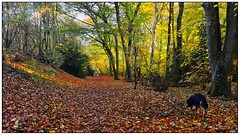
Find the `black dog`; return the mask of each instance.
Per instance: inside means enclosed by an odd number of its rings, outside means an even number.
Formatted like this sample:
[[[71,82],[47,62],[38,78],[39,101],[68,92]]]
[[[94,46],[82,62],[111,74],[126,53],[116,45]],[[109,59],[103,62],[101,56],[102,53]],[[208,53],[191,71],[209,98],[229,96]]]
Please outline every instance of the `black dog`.
[[[208,106],[206,98],[201,94],[193,94],[187,101],[187,107],[191,107],[191,109],[194,105],[196,108],[196,116],[197,118],[198,108],[201,106],[203,109],[203,119],[205,116],[206,111],[208,108]]]

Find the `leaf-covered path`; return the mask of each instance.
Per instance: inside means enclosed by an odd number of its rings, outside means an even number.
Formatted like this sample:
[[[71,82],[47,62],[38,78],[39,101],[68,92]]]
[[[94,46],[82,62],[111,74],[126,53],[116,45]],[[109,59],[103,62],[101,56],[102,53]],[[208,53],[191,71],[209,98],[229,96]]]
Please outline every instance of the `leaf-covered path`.
[[[75,82],[76,86],[65,86],[47,82],[43,82],[37,83],[28,78],[22,77],[17,77],[8,73],[3,73],[2,105],[2,131],[5,132],[238,132],[237,123],[237,101],[231,100],[223,100],[219,98],[211,98],[207,97],[209,104],[209,110],[205,121],[201,121],[201,111],[199,117],[195,119],[193,110],[185,108],[185,101],[192,93],[199,92],[196,88],[171,88],[165,93],[160,93],[149,90],[145,90],[141,87],[134,91],[132,84],[121,80],[117,81],[105,76],[89,77],[86,79],[78,79],[66,74],[59,74],[60,77],[64,77],[73,83]]]

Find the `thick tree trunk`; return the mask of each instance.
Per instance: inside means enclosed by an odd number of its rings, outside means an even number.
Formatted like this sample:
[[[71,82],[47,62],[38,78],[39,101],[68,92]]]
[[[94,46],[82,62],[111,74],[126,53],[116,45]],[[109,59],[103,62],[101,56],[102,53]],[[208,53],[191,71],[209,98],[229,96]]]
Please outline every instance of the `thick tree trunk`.
[[[225,64],[224,64],[228,74],[226,75],[228,76],[232,76],[233,72],[233,56],[234,58],[233,52],[236,51],[237,51],[238,41],[238,17],[237,13],[238,13],[237,7],[237,3],[235,2],[228,2],[227,5],[227,21],[226,32],[226,36],[223,51],[224,49],[225,59],[224,57]],[[235,49],[237,50],[234,50]]]
[[[208,92],[211,96],[220,96],[222,95],[227,96],[231,95],[231,79],[229,82],[227,79],[228,75],[231,74],[231,67],[230,70],[228,68],[232,66],[233,60],[233,53],[230,53],[237,44],[237,12],[235,12],[235,3],[228,3],[227,6],[227,24],[225,42],[223,49],[224,50],[221,50],[222,46],[221,41],[220,27],[219,18],[218,6],[217,3],[213,3],[209,2],[211,3],[203,3],[203,8],[204,6],[206,21],[207,29],[207,38],[208,48],[209,60],[212,76],[212,81],[211,86]]]
[[[215,65],[215,71],[214,76],[212,81],[211,86],[208,93],[211,96],[222,96],[222,95],[226,96],[230,96],[231,94],[231,83],[227,82],[227,74],[226,69],[223,64],[217,63],[219,64]]]
[[[206,2],[207,3],[203,3],[204,11],[205,9],[206,27],[207,38],[208,50],[209,62],[212,75],[212,81],[214,76],[215,71],[215,67],[216,65],[221,52],[221,45],[222,47],[221,38],[220,30],[219,15],[219,11],[217,3],[209,2],[210,3]]]

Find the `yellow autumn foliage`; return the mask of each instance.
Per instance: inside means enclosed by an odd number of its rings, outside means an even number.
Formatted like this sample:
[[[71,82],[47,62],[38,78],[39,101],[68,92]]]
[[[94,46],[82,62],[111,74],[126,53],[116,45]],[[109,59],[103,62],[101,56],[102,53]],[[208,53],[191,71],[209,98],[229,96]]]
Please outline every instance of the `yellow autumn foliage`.
[[[91,18],[87,18],[86,21],[87,23],[92,24],[93,24],[93,20]]]
[[[48,6],[44,6],[38,9],[38,10],[40,17],[41,17],[48,12],[52,12],[52,8]]]
[[[143,13],[147,13],[153,15],[154,13],[154,8],[153,10],[154,4],[155,3],[144,3],[142,6],[141,10]]]

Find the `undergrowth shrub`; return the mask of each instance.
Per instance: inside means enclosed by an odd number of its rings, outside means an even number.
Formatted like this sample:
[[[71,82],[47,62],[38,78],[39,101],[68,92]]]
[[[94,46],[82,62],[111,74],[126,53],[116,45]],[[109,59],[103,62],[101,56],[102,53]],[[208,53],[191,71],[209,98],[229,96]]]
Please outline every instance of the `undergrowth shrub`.
[[[169,85],[169,83],[165,80],[166,79],[158,75],[156,75],[152,77],[152,79],[151,84],[154,91],[160,92],[164,92],[168,89]]]
[[[152,87],[153,90],[159,92],[165,92],[168,88],[170,85],[169,81],[168,81],[163,77],[157,74],[151,74],[147,75],[142,75],[140,79],[140,82],[142,86],[148,87]]]
[[[72,45],[69,45],[69,46],[61,51],[61,52],[63,56],[63,64],[59,67],[63,70],[75,76],[82,78],[86,77],[87,73],[87,68],[89,65],[89,57],[81,51]]]

